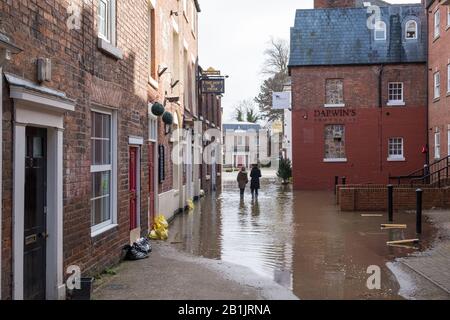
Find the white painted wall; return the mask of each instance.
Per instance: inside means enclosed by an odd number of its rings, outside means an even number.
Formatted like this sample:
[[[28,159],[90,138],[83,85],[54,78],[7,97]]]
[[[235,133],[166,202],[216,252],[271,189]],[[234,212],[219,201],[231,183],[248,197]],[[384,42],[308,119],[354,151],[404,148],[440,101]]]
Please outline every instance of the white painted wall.
[[[283,144],[283,148],[286,149],[287,156],[291,161],[292,159],[292,111],[288,109],[284,109],[284,131]]]

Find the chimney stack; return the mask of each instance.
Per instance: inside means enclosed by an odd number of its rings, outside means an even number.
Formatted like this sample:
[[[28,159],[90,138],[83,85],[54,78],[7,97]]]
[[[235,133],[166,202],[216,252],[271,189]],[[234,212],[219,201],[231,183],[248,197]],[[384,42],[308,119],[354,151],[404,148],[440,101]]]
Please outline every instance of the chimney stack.
[[[332,8],[336,8],[355,7],[356,5],[356,0],[314,0],[314,7],[315,9]]]

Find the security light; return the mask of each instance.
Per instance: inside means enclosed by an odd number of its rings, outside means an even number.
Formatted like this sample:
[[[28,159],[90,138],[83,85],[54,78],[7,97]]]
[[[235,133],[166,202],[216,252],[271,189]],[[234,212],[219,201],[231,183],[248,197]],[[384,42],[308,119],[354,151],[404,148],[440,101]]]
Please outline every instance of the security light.
[[[168,66],[163,64],[161,64],[160,66],[159,64],[158,71],[158,76],[160,77],[168,70]]]

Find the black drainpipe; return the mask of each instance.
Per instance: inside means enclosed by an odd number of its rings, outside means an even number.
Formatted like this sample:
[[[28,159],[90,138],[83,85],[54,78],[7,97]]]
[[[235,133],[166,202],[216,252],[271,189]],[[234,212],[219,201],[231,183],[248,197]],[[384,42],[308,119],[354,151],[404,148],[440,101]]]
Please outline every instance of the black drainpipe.
[[[430,139],[429,120],[429,81],[430,74],[429,63],[429,51],[430,49],[428,37],[427,37],[426,40],[427,41],[426,50],[426,146],[425,161],[427,166],[429,167],[430,163],[430,156],[429,143]],[[425,11],[427,21],[426,28],[426,32],[427,36],[428,36],[428,28],[429,18],[428,9],[426,6]]]
[[[379,74],[379,78],[378,91],[379,101],[378,101],[380,113],[379,126],[380,137],[379,138],[380,158],[380,171],[384,170],[383,169],[383,125],[382,121],[383,115],[383,80],[382,82],[383,78],[384,65],[382,63],[380,69]]]

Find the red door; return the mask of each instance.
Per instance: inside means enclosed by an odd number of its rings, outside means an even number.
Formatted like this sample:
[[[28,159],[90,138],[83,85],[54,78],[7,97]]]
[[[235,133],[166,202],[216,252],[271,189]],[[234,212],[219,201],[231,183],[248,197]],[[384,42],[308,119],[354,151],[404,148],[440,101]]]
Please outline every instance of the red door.
[[[130,203],[130,230],[133,230],[137,228],[137,170],[137,158],[138,152],[136,147],[130,147],[129,154],[129,181]]]
[[[155,180],[155,174],[154,170],[155,166],[155,143],[149,143],[149,147],[148,151],[149,157],[148,162],[149,160],[149,216],[150,228],[153,228],[153,226],[155,215],[155,183],[154,178]]]

